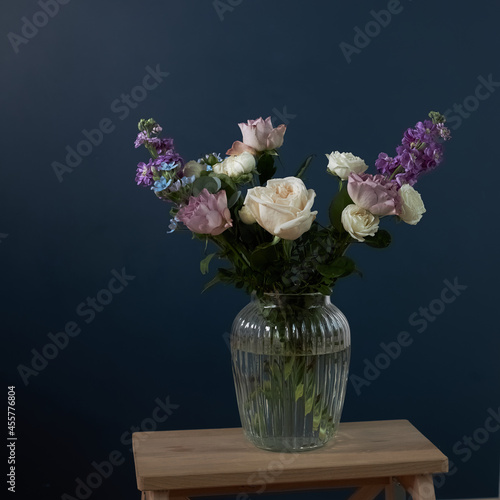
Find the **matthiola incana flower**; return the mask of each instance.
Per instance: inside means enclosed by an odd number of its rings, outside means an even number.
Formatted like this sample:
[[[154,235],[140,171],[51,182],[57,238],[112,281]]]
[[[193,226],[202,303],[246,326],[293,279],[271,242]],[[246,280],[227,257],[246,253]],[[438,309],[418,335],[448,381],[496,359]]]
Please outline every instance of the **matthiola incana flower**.
[[[173,149],[173,139],[169,138],[165,138],[161,139],[157,137],[148,137],[146,132],[140,132],[137,137],[135,141],[135,148],[137,148],[144,144],[151,145],[157,152],[159,154],[165,153],[167,151]]]
[[[405,184],[414,185],[422,174],[434,169],[442,162],[443,150],[442,140],[448,140],[451,132],[444,125],[444,118],[438,113],[431,112],[432,119],[417,123],[414,128],[407,129],[403,136],[401,145],[396,148],[397,156],[391,158],[385,153],[380,153],[379,157],[375,163],[379,173],[395,180],[401,186]]]
[[[152,185],[154,181],[153,178],[153,174],[151,169],[151,165],[152,161],[151,162],[151,158],[148,163],[140,162],[137,167],[137,171],[135,179],[137,185],[142,185],[148,187]]]

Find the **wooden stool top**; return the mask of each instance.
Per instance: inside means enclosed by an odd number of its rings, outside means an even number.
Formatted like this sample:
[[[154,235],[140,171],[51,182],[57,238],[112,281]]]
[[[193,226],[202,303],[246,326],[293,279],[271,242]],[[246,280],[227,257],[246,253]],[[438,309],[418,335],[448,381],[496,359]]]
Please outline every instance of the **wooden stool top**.
[[[296,453],[280,453],[265,451],[257,448],[245,439],[241,428],[150,432],[133,433],[133,446],[138,488],[142,491],[160,491],[217,490],[222,491],[247,485],[249,490],[259,486],[259,477],[272,477],[273,486],[298,484],[302,487],[331,481],[348,483],[352,480],[358,481],[367,478],[382,478],[448,472],[448,459],[437,448],[406,420],[371,422],[341,423],[336,439],[318,450]]]

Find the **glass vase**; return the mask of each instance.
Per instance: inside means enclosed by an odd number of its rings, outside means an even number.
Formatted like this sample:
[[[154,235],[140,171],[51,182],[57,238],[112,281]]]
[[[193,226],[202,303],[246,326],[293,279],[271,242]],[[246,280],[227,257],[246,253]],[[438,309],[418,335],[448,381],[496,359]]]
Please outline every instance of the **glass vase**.
[[[348,323],[341,311],[330,302],[330,297],[319,294],[265,294],[260,298],[254,294],[250,303],[240,311],[233,323],[231,338],[232,365],[238,405],[241,421],[246,437],[257,447],[272,451],[303,451],[321,447],[336,435],[344,402],[350,355],[350,331]]]

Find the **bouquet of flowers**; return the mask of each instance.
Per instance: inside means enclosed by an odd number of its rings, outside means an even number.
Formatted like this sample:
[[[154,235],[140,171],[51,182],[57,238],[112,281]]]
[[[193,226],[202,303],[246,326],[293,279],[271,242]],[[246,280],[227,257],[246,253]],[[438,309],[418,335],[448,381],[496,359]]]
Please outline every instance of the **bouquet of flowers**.
[[[209,241],[216,245],[217,251],[207,254],[200,264],[202,274],[208,273],[210,261],[215,258],[229,260],[229,267],[220,267],[205,289],[218,282],[230,283],[261,296],[266,293],[319,293],[330,295],[335,281],[356,271],[355,262],[344,254],[351,244],[364,243],[372,247],[385,248],[391,243],[389,231],[380,228],[380,219],[391,217],[415,226],[426,211],[420,195],[413,187],[421,175],[436,168],[443,161],[443,141],[450,139],[450,131],[444,124],[445,118],[437,112],[431,112],[428,119],[406,130],[394,156],[381,152],[375,162],[377,174],[365,173],[368,167],[362,159],[350,153],[333,152],[327,155],[327,172],[338,179],[338,192],[330,204],[328,225],[322,225],[317,219],[317,211],[313,210],[315,191],[306,187],[302,179],[315,155],[308,156],[292,177],[274,178],[279,148],[283,145],[286,125],[274,128],[270,118],[253,120],[239,124],[244,140],[234,142],[224,158],[218,153],[207,154],[197,160],[186,161],[176,152],[172,138],[161,138],[162,127],[152,119],[141,120],[135,147],[145,146],[151,156],[148,163],[138,163],[136,178],[137,184],[151,189],[159,199],[169,204],[171,217],[169,231],[190,230],[195,238],[205,241],[205,253]]]

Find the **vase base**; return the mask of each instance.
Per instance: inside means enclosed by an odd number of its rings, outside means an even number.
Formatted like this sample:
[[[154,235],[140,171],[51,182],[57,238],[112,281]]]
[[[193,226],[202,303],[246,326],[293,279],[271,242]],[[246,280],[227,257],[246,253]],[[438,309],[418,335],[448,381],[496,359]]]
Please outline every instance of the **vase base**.
[[[325,439],[319,440],[315,440],[314,438],[299,436],[301,437],[275,437],[275,436],[263,438],[262,437],[252,436],[245,433],[246,438],[254,445],[258,448],[268,451],[283,453],[295,453],[311,451],[322,447],[328,443],[335,440],[335,436],[333,435]]]

